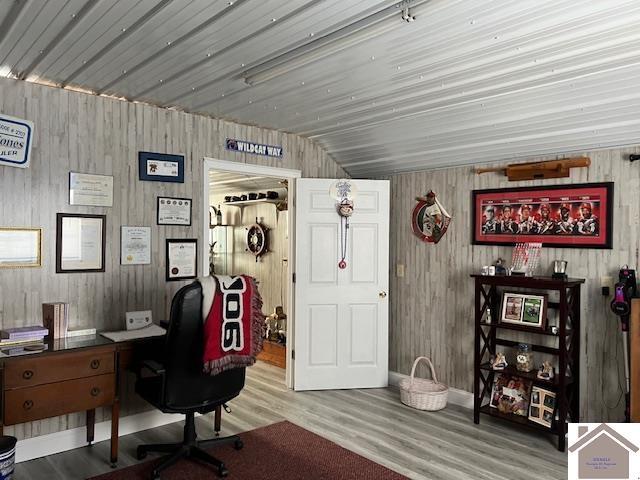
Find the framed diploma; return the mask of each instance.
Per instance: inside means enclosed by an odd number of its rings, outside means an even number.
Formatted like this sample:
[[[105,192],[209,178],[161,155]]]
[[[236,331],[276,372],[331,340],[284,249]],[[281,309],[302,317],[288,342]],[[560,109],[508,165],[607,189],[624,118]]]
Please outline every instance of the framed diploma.
[[[56,243],[56,273],[71,273],[104,272],[105,268],[106,222],[106,215],[71,214],[57,213]]]
[[[195,279],[197,276],[197,239],[166,239],[166,281],[173,281],[189,279]]]
[[[184,198],[158,197],[157,202],[157,225],[172,225],[191,226],[192,199]]]
[[[151,263],[151,227],[141,227],[121,226],[121,265],[146,265]]]
[[[184,156],[180,155],[176,155],[146,152],[139,152],[139,179],[147,181],[172,182],[184,183]]]
[[[24,228],[8,227],[0,227],[0,268],[11,268],[42,267],[42,229],[25,227]]]
[[[103,206],[108,208],[113,206],[113,176],[86,174],[74,172],[70,172],[69,177],[69,205]]]

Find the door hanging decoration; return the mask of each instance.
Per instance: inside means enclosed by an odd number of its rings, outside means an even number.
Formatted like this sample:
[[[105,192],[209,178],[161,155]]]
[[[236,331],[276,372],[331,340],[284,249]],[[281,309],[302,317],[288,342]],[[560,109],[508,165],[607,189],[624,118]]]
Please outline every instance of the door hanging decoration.
[[[256,217],[256,223],[246,228],[246,251],[247,251],[255,256],[257,262],[261,256],[268,252],[268,238],[267,233],[269,229],[258,221]]]
[[[340,218],[340,253],[341,257],[337,267],[344,270],[347,266],[346,260],[348,239],[349,219],[353,213],[354,207],[354,200],[357,195],[357,188],[351,180],[345,179],[340,179],[333,183],[330,189],[330,196],[336,200],[336,208]]]
[[[438,243],[446,232],[451,221],[451,217],[436,197],[436,195],[432,190],[423,197],[415,197],[418,202],[414,208],[412,216],[412,227],[415,234],[423,241],[427,243]]]

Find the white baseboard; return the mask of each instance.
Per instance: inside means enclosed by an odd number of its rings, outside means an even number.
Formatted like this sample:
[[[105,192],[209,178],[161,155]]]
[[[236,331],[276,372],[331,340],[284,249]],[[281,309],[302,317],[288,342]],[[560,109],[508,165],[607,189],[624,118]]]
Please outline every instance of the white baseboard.
[[[86,446],[86,429],[84,426],[18,441],[16,449],[16,463],[21,462]],[[157,410],[150,411],[121,418],[119,424],[119,435],[121,436],[183,420],[185,416],[178,414],[165,414]],[[95,424],[94,443],[110,439],[111,421],[106,421]]]
[[[448,397],[448,403],[464,407],[469,409],[473,409],[473,393],[450,387]],[[389,371],[389,385],[395,386],[397,387],[401,379],[409,378],[409,376],[397,372]]]

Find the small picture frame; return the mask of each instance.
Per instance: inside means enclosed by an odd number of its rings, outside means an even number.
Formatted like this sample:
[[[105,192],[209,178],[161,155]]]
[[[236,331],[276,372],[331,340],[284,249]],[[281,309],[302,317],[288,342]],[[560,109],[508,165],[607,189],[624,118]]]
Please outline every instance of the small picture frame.
[[[184,156],[180,155],[146,152],[141,151],[138,156],[139,160],[139,179],[143,181],[173,182],[178,183],[184,183]]]
[[[528,419],[533,422],[540,424],[548,428],[551,428],[555,416],[556,398],[556,393],[534,385],[532,389],[529,412]]]
[[[0,268],[29,268],[42,266],[42,228],[20,227],[0,227]]]
[[[105,272],[106,228],[106,215],[101,215],[57,213],[56,243],[56,273],[78,273]]]
[[[518,325],[527,328],[540,329],[544,330],[547,317],[548,294],[533,294],[510,292],[504,292],[503,295],[500,319],[500,323]]]
[[[192,198],[157,197],[157,225],[191,226],[192,208]]]
[[[166,281],[177,281],[197,278],[198,252],[197,239],[166,239]]]

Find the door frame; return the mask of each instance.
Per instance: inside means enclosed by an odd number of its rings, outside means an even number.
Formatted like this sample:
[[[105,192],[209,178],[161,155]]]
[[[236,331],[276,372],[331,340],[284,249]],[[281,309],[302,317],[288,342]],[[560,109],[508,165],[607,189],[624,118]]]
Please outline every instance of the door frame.
[[[294,389],[294,363],[293,354],[294,348],[295,320],[293,312],[295,311],[294,279],[295,265],[295,202],[296,180],[302,177],[302,172],[299,170],[222,160],[203,156],[204,173],[203,178],[203,203],[208,207],[203,211],[202,226],[203,240],[200,253],[202,261],[201,267],[203,274],[208,273],[209,265],[208,257],[209,251],[208,245],[209,231],[209,171],[213,170],[250,175],[288,179],[288,232],[289,236],[287,270],[287,296],[289,308],[287,316],[286,374],[285,372],[286,387],[290,389]]]

